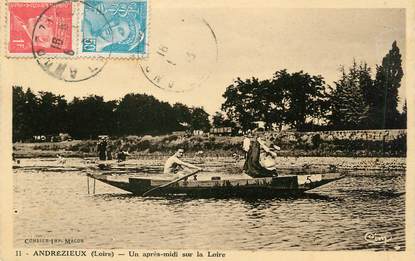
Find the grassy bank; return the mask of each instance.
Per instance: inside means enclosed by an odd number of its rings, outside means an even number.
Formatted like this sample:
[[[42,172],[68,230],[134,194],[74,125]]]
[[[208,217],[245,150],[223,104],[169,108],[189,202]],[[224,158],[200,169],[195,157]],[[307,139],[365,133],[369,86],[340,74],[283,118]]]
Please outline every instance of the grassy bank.
[[[269,143],[279,145],[282,149],[278,154],[279,156],[328,157],[406,157],[406,135],[396,139],[384,141],[359,139],[349,140],[334,139],[329,141],[321,139],[319,135],[308,135],[306,139],[302,136],[288,138],[283,135],[276,135],[266,133],[262,135]],[[108,149],[114,153],[120,150],[128,151],[131,155],[145,155],[149,154],[158,155],[168,155],[180,148],[185,149],[188,155],[193,155],[200,151],[203,151],[203,155],[208,156],[224,157],[233,155],[234,153],[242,155],[242,145],[243,137],[201,136],[193,136],[187,137],[175,135],[153,136],[146,135],[142,137],[132,136],[124,138],[115,139],[108,141]],[[74,141],[35,143],[14,143],[13,150],[16,157],[55,157],[58,153],[68,157],[92,157],[97,155],[97,140],[72,140]]]
[[[127,151],[133,155],[145,155],[149,154],[160,155],[170,155],[180,148],[184,148],[187,154],[194,154],[199,151],[203,151],[205,155],[218,156],[229,156],[235,153],[241,153],[242,141],[242,137],[206,137],[198,136],[184,137],[173,135],[167,135],[165,136],[158,136],[130,137],[121,139],[109,140],[107,148],[114,153],[120,150]],[[16,157],[24,158],[33,157],[54,157],[58,154],[64,155],[68,157],[92,157],[97,155],[97,140],[72,140],[74,141],[34,143],[17,143],[13,144],[13,151]]]

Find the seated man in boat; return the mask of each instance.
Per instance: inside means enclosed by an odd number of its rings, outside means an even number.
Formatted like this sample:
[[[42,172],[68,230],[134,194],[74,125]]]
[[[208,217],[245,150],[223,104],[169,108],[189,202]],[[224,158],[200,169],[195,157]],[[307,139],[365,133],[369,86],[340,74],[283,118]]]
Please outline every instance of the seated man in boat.
[[[184,168],[185,167],[192,169],[201,170],[203,169],[192,164],[184,162],[185,161],[180,160],[184,153],[184,149],[179,149],[175,154],[167,159],[164,166],[164,174],[168,174],[169,175],[173,174],[177,174],[181,176],[187,174]]]
[[[244,165],[244,172],[248,175],[255,178],[258,177],[270,177],[277,176],[277,172],[275,170],[275,164],[269,164],[265,168],[261,163],[261,149],[267,154],[275,158],[276,153],[271,150],[259,137],[255,137],[255,138],[251,140],[251,144],[248,153],[247,158]]]

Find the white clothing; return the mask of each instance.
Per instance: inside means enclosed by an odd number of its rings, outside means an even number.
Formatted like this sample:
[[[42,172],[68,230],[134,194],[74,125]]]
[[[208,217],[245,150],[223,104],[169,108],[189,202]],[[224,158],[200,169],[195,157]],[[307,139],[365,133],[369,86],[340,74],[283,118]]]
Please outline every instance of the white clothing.
[[[247,136],[243,141],[243,150],[246,152],[248,152],[250,147],[250,140]]]

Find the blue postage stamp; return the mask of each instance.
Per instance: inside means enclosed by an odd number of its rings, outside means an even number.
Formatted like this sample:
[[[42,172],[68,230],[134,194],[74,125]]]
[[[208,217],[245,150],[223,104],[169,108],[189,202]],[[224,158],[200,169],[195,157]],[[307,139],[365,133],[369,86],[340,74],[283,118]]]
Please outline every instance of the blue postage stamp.
[[[81,25],[82,34],[81,49],[83,54],[95,54],[99,53],[106,54],[113,54],[116,56],[136,56],[141,57],[146,55],[147,49],[147,21],[148,17],[147,8],[147,0],[86,0],[84,3],[82,18],[82,27]]]

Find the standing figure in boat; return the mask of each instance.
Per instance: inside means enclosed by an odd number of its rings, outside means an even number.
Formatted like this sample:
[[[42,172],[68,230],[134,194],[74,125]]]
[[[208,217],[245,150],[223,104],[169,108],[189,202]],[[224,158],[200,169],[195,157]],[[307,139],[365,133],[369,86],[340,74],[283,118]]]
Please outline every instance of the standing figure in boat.
[[[269,170],[271,170],[275,171],[278,165],[277,157],[277,153],[273,150],[280,151],[280,147],[275,145],[269,146],[266,145],[265,141],[260,138],[257,139],[260,144],[261,149],[260,152],[260,162],[261,166]]]
[[[245,138],[244,138],[242,147],[244,152],[244,159],[247,159],[249,150],[250,149],[250,145],[252,136],[250,132],[249,131],[245,134]]]
[[[269,148],[262,139],[258,137],[254,137],[251,141],[248,153],[247,152],[247,157],[245,161],[244,168],[244,172],[248,175],[252,177],[270,177],[277,176],[277,173],[275,169],[276,165],[277,165],[276,160],[276,153]]]
[[[202,168],[200,168],[192,164],[188,163],[185,162],[180,159],[184,154],[184,150],[182,149],[178,149],[178,151],[172,156],[167,159],[164,166],[164,174],[176,174],[180,176],[188,174],[185,169],[184,167],[186,167],[190,169],[202,170]]]

